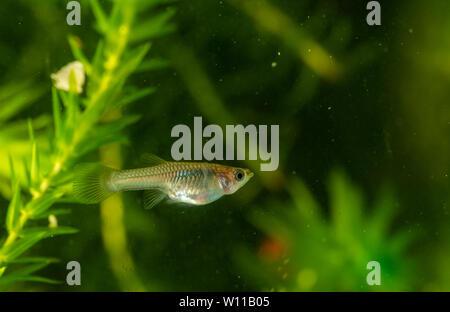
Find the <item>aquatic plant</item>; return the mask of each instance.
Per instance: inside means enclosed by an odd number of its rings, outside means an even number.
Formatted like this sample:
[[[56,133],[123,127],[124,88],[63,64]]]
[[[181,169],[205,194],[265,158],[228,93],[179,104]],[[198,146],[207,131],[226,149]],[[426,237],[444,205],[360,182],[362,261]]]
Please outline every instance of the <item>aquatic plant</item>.
[[[341,170],[332,172],[329,182],[329,214],[325,212],[303,182],[296,178],[291,179],[289,190],[292,202],[270,203],[265,211],[254,212],[250,217],[253,223],[266,234],[254,253],[243,248],[236,255],[237,262],[244,267],[249,274],[266,290],[285,291],[338,291],[361,290],[407,291],[412,288],[413,264],[408,260],[407,251],[413,241],[411,232],[405,228],[393,231],[392,227],[399,208],[398,200],[389,186],[383,188],[372,207],[367,205],[361,192]],[[380,263],[382,279],[380,286],[369,286],[366,280],[368,274],[367,265],[371,261],[376,261]],[[273,206],[283,210],[274,213]]]
[[[6,236],[1,242],[0,253],[0,287],[3,288],[17,281],[56,282],[33,274],[56,260],[52,258],[42,257],[23,257],[24,253],[43,239],[57,235],[76,233],[76,228],[58,225],[56,216],[68,211],[54,207],[60,202],[75,201],[70,196],[72,179],[75,167],[82,157],[104,145],[113,142],[126,142],[128,138],[121,132],[125,127],[137,121],[140,116],[123,114],[118,120],[105,117],[113,111],[121,110],[131,103],[154,92],[154,87],[138,88],[126,85],[126,81],[134,72],[152,70],[157,62],[151,60],[143,61],[150,48],[149,40],[171,31],[174,27],[169,21],[174,11],[165,7],[164,2],[159,0],[149,1],[114,1],[109,16],[96,0],[91,0],[90,6],[96,19],[96,28],[101,36],[93,57],[89,61],[81,48],[81,40],[73,36],[69,36],[69,45],[76,60],[82,64],[87,76],[86,93],[81,93],[79,77],[72,69],[69,73],[66,90],[56,89],[62,85],[58,82],[52,90],[53,123],[48,122],[44,123],[41,118],[18,124],[14,128],[11,123],[6,126],[1,124],[34,100],[42,93],[42,89],[21,88],[16,92],[8,85],[9,93],[0,98],[3,102],[0,111],[0,140],[7,131],[10,137],[12,131],[22,132],[28,127],[28,152],[11,153],[9,159],[12,198],[7,211],[5,223],[7,231]],[[154,12],[144,20],[139,14],[144,12]],[[44,223],[48,218],[48,226]]]

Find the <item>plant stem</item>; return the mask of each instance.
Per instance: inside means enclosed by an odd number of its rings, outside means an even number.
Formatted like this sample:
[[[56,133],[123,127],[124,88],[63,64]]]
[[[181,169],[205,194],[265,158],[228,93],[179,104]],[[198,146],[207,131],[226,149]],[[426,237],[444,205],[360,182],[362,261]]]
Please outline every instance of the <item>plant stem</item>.
[[[112,269],[121,287],[125,291],[144,291],[146,290],[135,271],[135,267],[133,258],[127,247],[127,236],[123,221],[124,207],[121,193],[117,193],[100,204],[101,219],[102,223],[101,230],[102,236],[105,249],[109,257]],[[122,168],[122,155],[120,143],[112,143],[100,148],[100,158],[102,162],[116,168]],[[114,120],[120,118],[122,112],[118,109],[109,111],[103,120]]]

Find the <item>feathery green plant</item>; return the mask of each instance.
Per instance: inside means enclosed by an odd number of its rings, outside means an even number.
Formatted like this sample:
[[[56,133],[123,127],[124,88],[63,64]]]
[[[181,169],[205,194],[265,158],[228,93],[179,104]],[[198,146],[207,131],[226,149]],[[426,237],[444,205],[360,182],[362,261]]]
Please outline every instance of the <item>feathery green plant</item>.
[[[237,260],[265,289],[295,291],[319,291],[323,290],[336,291],[361,290],[407,290],[411,288],[412,264],[406,256],[406,249],[412,241],[411,233],[403,230],[394,233],[390,230],[398,205],[392,191],[386,187],[378,197],[370,214],[365,216],[364,202],[360,190],[340,171],[334,171],[331,176],[329,186],[330,217],[324,216],[318,204],[304,184],[298,179],[291,180],[290,190],[293,206],[272,216],[271,210],[251,215],[252,222],[265,233],[266,237],[262,242],[256,255],[244,249],[238,255]],[[366,282],[366,277],[369,272],[366,267],[367,263],[374,260],[380,262],[382,279],[381,286],[370,287]],[[272,202],[268,206],[281,207],[280,203]]]
[[[58,226],[54,215],[66,212],[52,207],[61,200],[67,201],[74,167],[83,156],[105,144],[118,141],[126,143],[126,137],[121,133],[122,129],[138,120],[137,115],[125,115],[116,121],[104,122],[102,118],[109,110],[123,107],[154,92],[154,87],[128,91],[124,87],[128,77],[136,71],[149,70],[164,63],[159,60],[143,61],[150,48],[149,40],[171,31],[174,27],[169,21],[174,11],[164,7],[164,0],[143,1],[139,0],[113,1],[109,17],[97,0],[91,0],[90,4],[96,19],[96,28],[102,36],[91,62],[86,58],[80,47],[80,40],[74,36],[69,37],[69,43],[75,58],[83,64],[88,79],[85,94],[77,94],[77,83],[74,71],[69,74],[69,92],[52,88],[53,130],[47,140],[48,152],[42,153],[41,143],[35,134],[35,121],[29,120],[28,124],[31,158],[28,163],[23,164],[25,174],[23,179],[17,175],[16,166],[23,161],[12,154],[10,158],[10,176],[13,195],[7,211],[5,223],[7,234],[0,244],[0,289],[16,281],[29,281],[56,282],[33,274],[55,260],[51,258],[35,257],[20,257],[29,249],[44,238],[77,232],[74,228]],[[137,14],[150,10],[156,12],[148,20],[136,22],[141,18]],[[11,114],[0,111],[0,122]],[[15,270],[9,270],[15,264],[26,264]],[[49,226],[43,226],[41,220],[49,218]],[[6,106],[2,110],[14,109]]]

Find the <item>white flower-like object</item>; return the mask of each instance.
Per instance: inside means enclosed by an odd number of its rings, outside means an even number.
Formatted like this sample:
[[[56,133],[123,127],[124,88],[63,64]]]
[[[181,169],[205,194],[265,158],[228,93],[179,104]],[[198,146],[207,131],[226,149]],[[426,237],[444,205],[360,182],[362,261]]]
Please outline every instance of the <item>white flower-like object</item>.
[[[75,88],[73,88],[76,93],[80,93],[83,91],[83,87],[85,80],[85,72],[84,67],[82,63],[78,61],[75,61],[70,63],[63,67],[56,73],[51,74],[51,77],[54,81],[54,86],[58,89],[68,91],[72,91],[70,87],[71,78],[71,73],[73,72],[72,76],[74,80],[75,84]]]

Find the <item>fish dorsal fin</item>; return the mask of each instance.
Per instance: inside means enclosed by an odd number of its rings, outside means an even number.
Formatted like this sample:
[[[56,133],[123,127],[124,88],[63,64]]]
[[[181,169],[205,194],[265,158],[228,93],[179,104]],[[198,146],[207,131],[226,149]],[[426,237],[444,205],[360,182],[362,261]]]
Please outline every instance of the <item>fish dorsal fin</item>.
[[[166,194],[158,190],[152,189],[153,190],[148,190],[144,191],[144,208],[146,209],[150,209],[157,205],[158,204],[163,200],[165,199],[166,195]]]
[[[141,159],[144,165],[149,166],[154,166],[162,164],[166,162],[165,160],[153,154],[148,153],[141,155]]]

